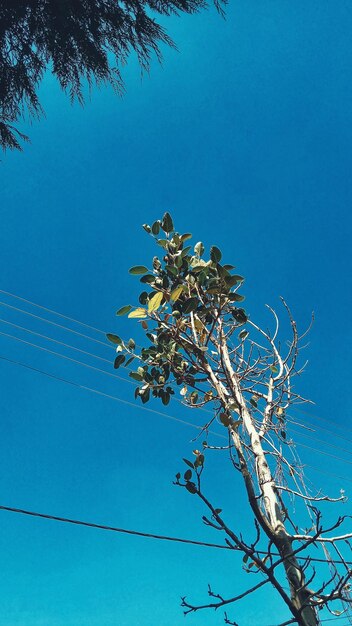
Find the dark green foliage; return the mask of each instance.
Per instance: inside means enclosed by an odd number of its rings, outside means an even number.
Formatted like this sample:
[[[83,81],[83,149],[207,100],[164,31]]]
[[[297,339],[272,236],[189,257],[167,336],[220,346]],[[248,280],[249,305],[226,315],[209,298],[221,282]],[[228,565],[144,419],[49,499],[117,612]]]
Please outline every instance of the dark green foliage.
[[[174,43],[164,30],[155,20],[155,14],[166,15],[197,12],[207,6],[206,0],[128,0],[120,2],[110,0],[0,0],[0,145],[5,149],[21,149],[20,140],[28,140],[12,125],[27,112],[30,116],[39,117],[43,112],[37,94],[40,83],[47,68],[51,69],[61,87],[71,98],[83,103],[83,90],[86,85],[109,83],[117,93],[123,93],[122,67],[131,51],[135,52],[143,69],[148,69],[152,53],[161,59],[160,46],[164,44],[174,47]],[[221,12],[226,0],[215,0],[216,8]]]
[[[242,326],[248,321],[245,311],[234,306],[232,302],[245,298],[237,292],[244,279],[238,275],[231,275],[232,266],[219,264],[222,256],[219,249],[212,245],[209,261],[200,257],[206,252],[202,243],[196,244],[193,255],[191,246],[184,245],[191,237],[191,233],[181,234],[175,232],[173,222],[169,212],[151,225],[143,224],[144,230],[154,238],[157,245],[161,246],[161,259],[156,256],[152,260],[153,273],[143,275],[140,279],[144,287],[138,298],[140,304],[128,311],[128,317],[136,319],[141,325],[149,342],[136,357],[141,365],[136,372],[129,373],[131,377],[142,384],[136,392],[144,404],[151,396],[158,398],[167,406],[174,392],[169,383],[173,382],[182,387],[181,394],[189,405],[196,406],[216,399],[211,391],[203,389],[204,375],[204,364],[213,346],[213,331],[219,316],[234,329]],[[146,266],[134,266],[129,272],[138,275],[146,270]],[[136,346],[130,341],[122,346],[130,354]],[[158,239],[160,231],[165,232],[166,238]],[[243,342],[247,336],[243,333],[240,338]],[[198,465],[202,465],[202,457],[198,458]],[[125,307],[118,312],[127,312]],[[233,419],[229,415],[228,423]]]

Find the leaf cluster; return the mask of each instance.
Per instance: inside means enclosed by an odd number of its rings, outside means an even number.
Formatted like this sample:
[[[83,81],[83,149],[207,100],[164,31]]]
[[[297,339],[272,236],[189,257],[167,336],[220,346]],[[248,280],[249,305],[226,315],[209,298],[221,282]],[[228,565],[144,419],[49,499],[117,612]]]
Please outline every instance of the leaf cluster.
[[[155,239],[156,244],[161,250],[161,255],[153,258],[150,270],[144,265],[133,266],[130,270],[131,275],[138,276],[143,287],[139,297],[139,307],[128,305],[117,310],[117,315],[127,314],[131,318],[139,319],[149,343],[148,347],[143,347],[138,355],[127,346],[119,347],[117,351],[126,350],[142,362],[137,371],[130,373],[131,377],[143,384],[136,389],[136,395],[146,402],[153,396],[161,399],[167,405],[173,392],[169,383],[171,375],[178,386],[182,386],[181,393],[190,404],[196,406],[199,400],[199,385],[202,381],[200,363],[204,362],[212,340],[212,333],[219,316],[231,320],[232,327],[238,328],[247,322],[246,311],[236,305],[245,298],[238,291],[244,279],[239,275],[232,273],[235,268],[231,265],[221,263],[223,255],[218,247],[211,246],[209,258],[205,258],[205,247],[201,241],[193,247],[188,243],[192,236],[189,232],[182,234],[175,231],[172,218],[168,212],[161,219],[142,228]],[[202,402],[207,402],[214,398],[209,388],[205,394],[201,394]],[[115,368],[125,362],[124,355],[117,355]],[[188,387],[194,388],[189,394]]]

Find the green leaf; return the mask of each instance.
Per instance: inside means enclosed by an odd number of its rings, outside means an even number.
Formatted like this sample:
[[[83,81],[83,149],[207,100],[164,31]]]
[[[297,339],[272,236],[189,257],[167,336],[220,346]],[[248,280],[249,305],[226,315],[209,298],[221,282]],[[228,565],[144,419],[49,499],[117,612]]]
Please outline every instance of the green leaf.
[[[248,318],[243,308],[233,308],[232,310],[232,314],[235,319],[238,323],[243,324],[247,322],[248,320]]]
[[[166,212],[163,217],[161,222],[161,226],[162,228],[167,234],[173,231],[174,227],[173,225],[173,221],[170,214],[167,212]]]
[[[146,309],[138,307],[139,308],[137,308],[129,313],[128,317],[131,318],[143,318],[147,317],[147,313]]]
[[[187,466],[188,465],[190,468],[194,469],[194,464],[190,461],[184,458],[183,459],[183,460]]]
[[[129,273],[133,275],[137,275],[144,274],[148,271],[148,268],[147,267],[138,265],[139,266],[135,266],[129,269]]]
[[[281,435],[283,439],[286,439],[286,432],[283,430],[281,430]]]
[[[189,239],[192,238],[192,234],[190,233],[186,233],[181,236],[181,241],[184,242]]]
[[[181,257],[183,258],[187,255],[191,248],[191,246],[188,246],[184,248],[181,252]]]
[[[237,302],[241,302],[246,299],[245,298],[244,296],[237,293],[233,293],[232,295],[231,293],[231,300]]]
[[[251,405],[255,408],[257,408],[257,400],[258,400],[257,396],[253,395],[250,399],[250,401],[249,399]]]
[[[175,477],[177,481],[179,481],[181,477],[181,476],[180,472],[178,472]]]
[[[212,246],[210,250],[210,255],[211,261],[213,261],[215,263],[219,263],[222,257],[222,253],[221,253],[220,249],[215,246]]]
[[[130,371],[129,375],[131,378],[137,381],[141,381],[143,380],[143,376],[142,376],[137,372],[133,372],[135,371],[131,372]]]
[[[237,277],[235,276],[228,276],[226,277],[225,278],[225,282],[227,287],[230,288],[234,286],[238,283]]]
[[[235,267],[235,266],[228,264],[226,264],[222,267],[228,271],[230,271],[236,268]]]
[[[153,235],[158,235],[160,230],[160,224],[159,219],[152,224],[151,230]]]
[[[187,482],[188,481],[192,478],[192,471],[193,470],[189,469],[184,473],[184,478]]]
[[[214,510],[215,514],[220,515],[220,514],[222,511],[222,509],[220,508],[218,508]]]
[[[122,307],[116,312],[117,317],[118,316],[122,316],[130,312],[132,308],[132,306],[131,305],[127,305]]]
[[[147,304],[148,300],[148,292],[144,291],[140,294],[139,299],[140,304],[145,305]]]
[[[275,374],[279,372],[279,369],[276,367],[278,366],[272,365],[271,364],[270,369],[272,372],[273,373]]]
[[[120,345],[122,342],[121,338],[114,334],[108,333],[107,332],[106,336],[109,341],[116,345]]]
[[[173,266],[168,265],[166,266],[165,267],[165,271],[166,271],[173,276],[176,277],[179,273],[177,268]]]
[[[150,397],[150,388],[148,388],[142,391],[142,389],[139,394],[143,404],[144,404],[149,401]]]
[[[204,245],[202,242],[198,242],[194,247],[194,251],[200,258],[203,254],[205,249],[204,246]]]
[[[127,343],[127,347],[132,350],[134,350],[136,346],[135,342],[131,337]]]
[[[150,313],[156,311],[160,306],[162,302],[164,296],[162,292],[158,292],[149,300],[148,305],[148,312]]]
[[[115,359],[114,364],[114,368],[117,369],[123,364],[125,360],[125,356],[120,354]]]
[[[175,302],[178,300],[182,293],[183,293],[184,289],[183,285],[180,285],[174,289],[171,293],[170,295],[170,299]]]
[[[142,226],[145,231],[149,234],[151,231],[151,227],[147,224],[143,224]]]
[[[167,405],[169,404],[170,400],[170,394],[168,392],[164,392],[161,396],[162,404],[166,406]]]
[[[195,484],[192,482],[187,482],[185,486],[188,491],[192,494],[196,494],[197,493],[197,489]]]
[[[239,338],[242,340],[244,340],[248,337],[249,333],[247,330],[242,330],[239,334]]]
[[[233,275],[232,277],[236,279],[239,282],[241,282],[245,280],[244,277],[243,277],[239,275]]]
[[[141,277],[140,282],[144,283],[148,283],[150,284],[154,282],[155,282],[156,278],[155,276],[151,274],[147,274],[147,275]]]
[[[188,299],[183,307],[183,313],[187,314],[195,310],[197,310],[196,309],[198,305],[198,299],[197,297],[193,297]]]

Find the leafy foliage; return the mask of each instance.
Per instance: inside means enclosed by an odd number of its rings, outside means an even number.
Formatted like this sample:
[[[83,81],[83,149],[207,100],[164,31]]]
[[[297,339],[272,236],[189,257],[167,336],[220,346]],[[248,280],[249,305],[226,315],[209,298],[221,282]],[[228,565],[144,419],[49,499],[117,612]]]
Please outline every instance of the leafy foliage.
[[[43,112],[38,96],[38,88],[46,70],[49,66],[62,88],[72,100],[76,98],[83,103],[83,85],[109,83],[118,94],[124,91],[121,69],[131,51],[135,52],[143,69],[148,69],[152,53],[161,59],[160,45],[164,44],[174,47],[174,43],[164,30],[153,18],[152,14],[166,15],[196,12],[207,7],[206,0],[139,0],[118,2],[114,0],[20,0],[12,2],[0,0],[0,145],[5,149],[21,149],[20,140],[29,139],[12,126],[26,111],[32,116],[39,117]],[[226,0],[214,0],[220,13]]]
[[[127,315],[131,318],[149,318],[154,325],[145,333],[151,345],[142,349],[138,357],[143,363],[137,378],[144,383],[138,390],[137,394],[145,403],[153,396],[158,398],[167,405],[174,392],[168,381],[173,377],[178,385],[198,389],[202,379],[198,374],[198,361],[203,362],[210,345],[211,331],[220,315],[226,320],[232,320],[231,324],[235,328],[242,326],[248,318],[244,309],[238,309],[233,303],[240,296],[238,290],[244,280],[242,276],[231,274],[231,270],[220,264],[222,253],[215,245],[211,247],[209,261],[201,258],[205,250],[201,241],[193,247],[184,244],[191,238],[191,233],[181,234],[175,231],[172,219],[168,212],[151,226],[143,225],[144,229],[155,238],[155,242],[162,250],[162,256],[153,258],[153,274],[146,273],[139,278],[142,284],[147,286],[148,291],[142,290],[138,300],[145,306],[133,308]],[[212,400],[213,396],[200,391],[185,392],[186,398],[191,405]],[[139,275],[149,270],[144,266],[136,266],[130,269],[131,274]],[[118,312],[127,311],[127,307],[123,307]],[[158,238],[160,231],[164,236]]]

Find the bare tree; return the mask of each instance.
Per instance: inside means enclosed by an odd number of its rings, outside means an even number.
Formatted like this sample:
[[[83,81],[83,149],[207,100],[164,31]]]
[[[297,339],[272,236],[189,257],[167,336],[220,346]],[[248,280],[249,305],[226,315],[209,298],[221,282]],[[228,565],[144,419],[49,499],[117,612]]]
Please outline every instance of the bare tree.
[[[294,387],[293,380],[304,371],[298,364],[302,343],[309,329],[300,336],[288,305],[281,300],[291,334],[289,341],[281,346],[279,316],[268,306],[273,319],[273,331],[263,329],[238,305],[245,299],[240,292],[244,278],[233,273],[234,266],[222,263],[222,252],[215,246],[211,247],[209,260],[204,259],[204,246],[200,241],[193,249],[186,243],[192,236],[175,232],[171,216],[167,212],[162,219],[144,227],[162,250],[162,258],[154,257],[151,268],[136,266],[130,269],[131,274],[139,275],[146,290],[141,293],[138,307],[124,306],[116,313],[140,320],[148,344],[137,351],[134,339],[124,343],[117,335],[109,334],[108,339],[116,344],[115,368],[137,362],[138,367],[129,374],[138,384],[135,394],[144,404],[154,397],[168,404],[176,386],[180,390],[183,404],[194,409],[211,408],[210,418],[202,429],[204,439],[200,450],[195,448],[193,460],[184,459],[188,469],[176,475],[175,484],[201,500],[208,513],[202,517],[205,524],[223,533],[226,545],[243,554],[243,566],[246,571],[257,574],[260,581],[245,590],[236,590],[234,597],[226,598],[209,588],[210,601],[201,605],[192,604],[185,596],[181,601],[186,614],[209,608],[218,609],[233,604],[266,585],[271,585],[286,606],[289,616],[285,624],[319,625],[319,611],[324,608],[334,615],[347,614],[350,602],[349,589],[351,570],[343,553],[352,533],[338,531],[349,516],[340,516],[328,527],[323,526],[319,502],[344,502],[343,492],[337,499],[319,493],[311,495],[305,487],[302,465],[290,456],[293,446],[287,435],[287,410],[294,405],[307,402]],[[227,453],[234,472],[241,477],[247,502],[253,516],[253,528],[241,529],[224,515],[208,498],[203,487],[205,456],[218,450]],[[310,518],[310,530],[300,530],[303,524],[295,519],[290,503],[293,496],[306,503]],[[213,445],[211,429],[219,424],[226,432],[225,446]],[[326,547],[318,571],[310,549],[319,545]],[[344,602],[342,612],[334,609],[335,601]],[[333,560],[327,550],[328,544],[338,556]],[[236,624],[226,613],[225,624]]]

